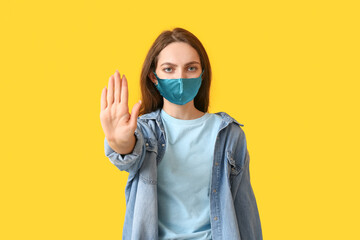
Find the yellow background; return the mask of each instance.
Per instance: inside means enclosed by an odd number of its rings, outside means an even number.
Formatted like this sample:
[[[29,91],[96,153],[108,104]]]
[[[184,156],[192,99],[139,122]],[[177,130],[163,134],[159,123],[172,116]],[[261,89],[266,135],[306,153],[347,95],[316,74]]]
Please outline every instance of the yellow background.
[[[250,175],[260,214],[264,240],[295,239],[359,239],[359,169],[359,65],[359,5],[354,1],[275,1],[268,1],[9,1],[2,2],[0,6],[1,34],[0,102],[1,106],[1,166],[0,239],[121,239],[125,210],[125,186],[128,174],[117,169],[104,155],[104,136],[100,122],[100,97],[102,88],[108,84],[108,78],[118,69],[129,81],[129,109],[140,99],[139,81],[140,71],[146,54],[155,38],[164,30],[179,27],[187,29],[197,36],[206,48],[212,65],[213,74],[210,113],[225,111],[243,124],[250,154]]]

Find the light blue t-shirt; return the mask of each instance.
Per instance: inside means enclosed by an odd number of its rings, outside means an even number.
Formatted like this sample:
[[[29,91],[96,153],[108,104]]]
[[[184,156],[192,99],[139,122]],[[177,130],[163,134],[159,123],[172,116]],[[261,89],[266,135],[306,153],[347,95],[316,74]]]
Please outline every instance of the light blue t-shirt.
[[[166,240],[174,239],[183,240],[188,239],[197,240],[212,239],[211,233],[210,216],[210,184],[215,142],[222,118],[214,113],[206,113],[200,118],[189,120],[178,119],[171,116],[161,109],[161,115],[164,125],[167,144],[166,150],[163,158],[158,166],[158,207],[159,229],[159,240]]]

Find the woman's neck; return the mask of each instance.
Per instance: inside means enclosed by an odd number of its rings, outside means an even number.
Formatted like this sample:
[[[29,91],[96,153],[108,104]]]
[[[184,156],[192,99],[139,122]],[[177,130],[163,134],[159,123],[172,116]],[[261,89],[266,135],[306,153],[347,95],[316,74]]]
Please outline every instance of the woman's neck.
[[[183,105],[179,105],[172,103],[168,101],[164,98],[164,104],[162,109],[168,114],[173,117],[179,119],[185,120],[189,120],[196,119],[202,117],[205,113],[195,108],[193,100]]]

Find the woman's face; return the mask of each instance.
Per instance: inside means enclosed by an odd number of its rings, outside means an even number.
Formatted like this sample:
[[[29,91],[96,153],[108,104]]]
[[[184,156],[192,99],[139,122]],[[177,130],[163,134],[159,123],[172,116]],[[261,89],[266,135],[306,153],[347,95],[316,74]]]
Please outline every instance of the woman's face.
[[[199,56],[197,52],[193,47],[186,43],[182,42],[173,42],[165,47],[159,54],[158,61],[155,72],[159,78],[173,79],[176,78],[194,78],[199,77],[202,71],[201,64]],[[157,80],[152,72],[150,74],[150,79],[157,85]]]

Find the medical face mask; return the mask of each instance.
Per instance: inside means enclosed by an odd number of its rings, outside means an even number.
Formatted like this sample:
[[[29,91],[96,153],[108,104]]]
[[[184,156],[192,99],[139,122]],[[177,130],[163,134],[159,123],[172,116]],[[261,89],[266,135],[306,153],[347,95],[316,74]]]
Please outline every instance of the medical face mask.
[[[154,71],[153,71],[158,81],[158,85],[154,84],[159,91],[162,96],[169,101],[175,104],[183,105],[194,99],[198,92],[200,88],[202,82],[202,78],[203,70],[199,77],[195,78],[189,78],[167,79],[160,79]]]

